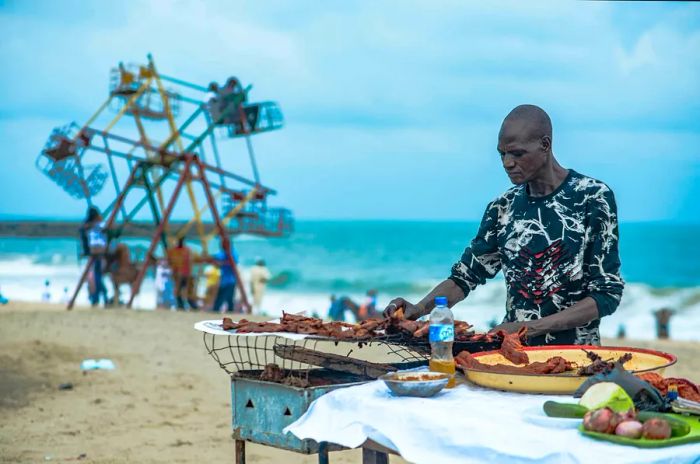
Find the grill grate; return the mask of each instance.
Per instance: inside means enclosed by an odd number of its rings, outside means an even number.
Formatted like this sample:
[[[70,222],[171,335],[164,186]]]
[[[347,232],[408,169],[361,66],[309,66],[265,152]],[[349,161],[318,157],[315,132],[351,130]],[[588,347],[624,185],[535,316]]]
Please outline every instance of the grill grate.
[[[277,365],[285,378],[299,378],[309,381],[309,372],[320,369],[316,366],[278,356],[274,351],[274,346],[286,346],[299,347],[324,353],[342,355],[357,360],[394,365],[400,368],[408,368],[427,363],[428,353],[410,346],[393,343],[394,336],[388,336],[380,339],[367,341],[335,340],[311,336],[303,339],[294,339],[272,334],[223,336],[203,332],[204,344],[208,352],[224,371],[232,376],[251,377],[259,374],[272,364]]]

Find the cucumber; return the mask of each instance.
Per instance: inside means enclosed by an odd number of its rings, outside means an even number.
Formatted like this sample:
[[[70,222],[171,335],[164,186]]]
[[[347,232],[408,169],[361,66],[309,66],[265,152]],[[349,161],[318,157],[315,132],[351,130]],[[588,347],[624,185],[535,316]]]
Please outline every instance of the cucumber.
[[[573,403],[561,403],[553,401],[546,401],[543,406],[543,409],[546,415],[550,417],[567,418],[583,418],[588,410],[586,407]]]

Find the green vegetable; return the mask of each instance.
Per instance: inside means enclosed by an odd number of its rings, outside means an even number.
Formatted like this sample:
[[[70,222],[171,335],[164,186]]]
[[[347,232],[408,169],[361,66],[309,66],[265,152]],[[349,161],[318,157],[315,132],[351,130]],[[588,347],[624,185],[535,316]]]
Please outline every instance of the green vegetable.
[[[626,412],[635,407],[633,401],[623,388],[616,384],[611,382],[602,382],[593,385],[587,389],[579,401],[579,405],[591,410],[601,409],[607,407],[611,409],[615,412]]]
[[[578,404],[572,403],[561,403],[553,401],[546,401],[543,406],[543,409],[546,415],[550,417],[569,418],[583,418],[588,409]]]

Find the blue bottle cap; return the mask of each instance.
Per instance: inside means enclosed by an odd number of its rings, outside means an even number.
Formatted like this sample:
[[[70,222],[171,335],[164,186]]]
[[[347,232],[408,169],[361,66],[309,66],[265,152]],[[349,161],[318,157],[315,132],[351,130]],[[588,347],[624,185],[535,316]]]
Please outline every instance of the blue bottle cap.
[[[435,297],[435,304],[438,306],[447,306],[448,302],[447,298],[443,296],[437,296],[439,297]]]

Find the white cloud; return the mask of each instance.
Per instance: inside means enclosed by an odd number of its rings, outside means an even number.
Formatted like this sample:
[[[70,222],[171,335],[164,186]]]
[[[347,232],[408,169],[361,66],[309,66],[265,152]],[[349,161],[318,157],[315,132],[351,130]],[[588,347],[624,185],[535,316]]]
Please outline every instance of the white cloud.
[[[643,30],[630,32],[624,22],[624,9],[636,7],[598,2],[355,2],[329,4],[214,2],[142,2],[137,9],[111,5],[76,18],[68,6],[63,18],[0,11],[0,27],[8,38],[0,44],[0,59],[6,66],[0,82],[4,118],[48,116],[63,121],[84,121],[107,96],[108,70],[120,60],[142,62],[151,51],[161,72],[202,84],[236,74],[245,82],[254,82],[253,99],[279,100],[288,120],[288,129],[256,139],[264,178],[273,179],[282,196],[292,194],[293,206],[308,215],[331,214],[318,190],[299,187],[287,173],[322,171],[328,190],[367,184],[392,202],[393,211],[374,204],[369,195],[348,210],[356,214],[373,210],[375,215],[410,212],[397,205],[404,200],[433,215],[464,211],[464,200],[456,196],[437,211],[438,189],[418,193],[411,189],[400,193],[376,178],[378,172],[390,177],[393,169],[411,186],[419,183],[423,172],[438,173],[446,168],[449,182],[463,181],[482,196],[469,203],[469,215],[479,217],[482,203],[503,186],[497,162],[489,161],[501,119],[514,105],[525,102],[543,105],[552,115],[555,126],[555,142],[563,155],[586,156],[586,144],[595,143],[600,157],[614,155],[624,164],[639,157],[661,160],[660,147],[684,152],[677,162],[691,163],[699,145],[686,145],[687,139],[696,137],[700,103],[700,28],[687,20],[694,6],[655,16]],[[669,183],[668,199],[686,194]],[[632,192],[636,185],[622,182],[617,188]],[[336,168],[351,181],[334,179]],[[32,161],[40,146],[25,155]],[[614,177],[619,168],[609,167],[608,176]],[[665,213],[660,210],[647,214],[651,218]]]

